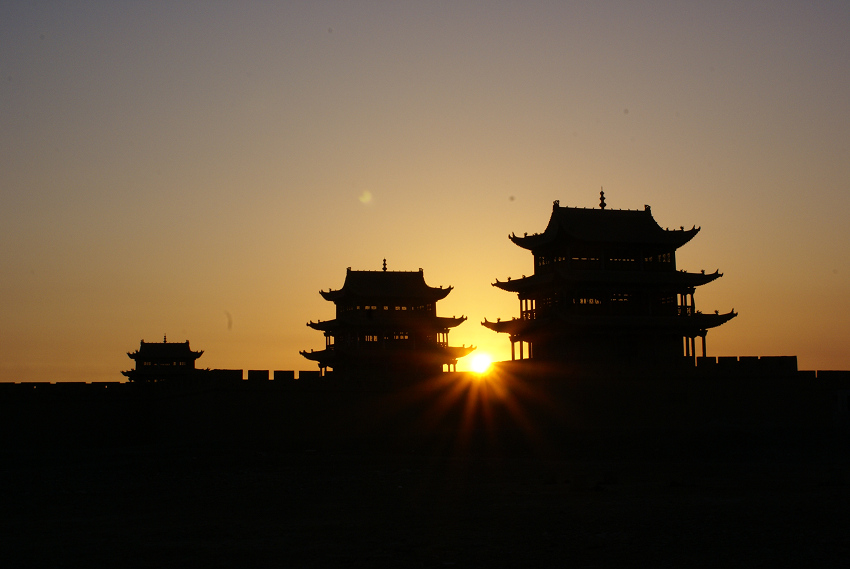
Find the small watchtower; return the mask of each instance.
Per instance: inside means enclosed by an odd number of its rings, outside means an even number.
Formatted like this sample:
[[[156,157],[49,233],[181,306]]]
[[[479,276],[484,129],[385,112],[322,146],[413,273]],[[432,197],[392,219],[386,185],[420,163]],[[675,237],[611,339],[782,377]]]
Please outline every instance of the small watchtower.
[[[120,372],[132,382],[152,382],[182,380],[191,379],[195,372],[195,361],[202,355],[204,351],[191,351],[188,340],[184,342],[168,342],[165,335],[162,343],[141,341],[139,349],[134,352],[127,352],[128,357],[135,361],[136,369]]]

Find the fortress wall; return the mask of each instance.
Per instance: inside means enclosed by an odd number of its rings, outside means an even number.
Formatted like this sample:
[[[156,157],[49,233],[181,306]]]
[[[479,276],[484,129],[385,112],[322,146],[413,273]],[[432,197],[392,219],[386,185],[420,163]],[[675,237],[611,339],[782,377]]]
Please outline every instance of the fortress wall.
[[[675,448],[675,452],[696,452],[693,447],[711,440],[714,447],[749,444],[748,450],[759,453],[766,438],[774,441],[772,449],[788,444],[803,448],[850,434],[850,372],[766,376],[610,377],[583,378],[573,374],[553,374],[532,365],[499,365],[491,376],[484,379],[462,372],[440,374],[429,381],[411,382],[401,377],[382,383],[354,382],[302,372],[275,374],[281,381],[208,382],[185,386],[117,383],[62,386],[54,384],[5,384],[0,390],[0,444],[4,447],[51,446],[66,447],[267,441],[279,444],[340,444],[353,440],[391,441],[452,440],[518,441],[530,445],[535,438],[563,451],[575,437],[643,445]]]
[[[817,379],[824,380],[850,380],[850,371],[840,370],[818,370],[816,373]]]
[[[321,371],[313,370],[307,371],[298,371],[298,381],[305,380],[320,380],[322,377]]]
[[[698,356],[696,360],[696,373],[704,375],[730,375],[751,377],[756,376],[768,376],[793,375],[798,373],[797,356],[730,356],[708,357]],[[687,368],[693,367],[688,358]]]

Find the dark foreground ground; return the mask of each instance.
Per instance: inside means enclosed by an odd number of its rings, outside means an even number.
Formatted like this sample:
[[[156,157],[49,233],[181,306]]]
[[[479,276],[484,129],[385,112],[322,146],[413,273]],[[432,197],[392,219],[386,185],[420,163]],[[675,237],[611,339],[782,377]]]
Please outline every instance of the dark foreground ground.
[[[194,396],[156,396],[141,409],[127,406],[128,420],[152,415],[161,428],[153,437],[98,439],[96,444],[68,435],[8,438],[0,459],[0,548],[4,567],[342,567],[400,566],[405,567],[846,567],[850,558],[850,459],[846,430],[832,407],[793,417],[787,422],[776,421],[789,412],[756,413],[753,401],[773,407],[796,398],[758,398],[731,411],[713,405],[703,387],[676,397],[682,413],[662,412],[671,401],[663,398],[659,408],[628,416],[623,405],[645,405],[658,394],[644,388],[618,399],[611,385],[595,394],[575,388],[559,393],[559,405],[535,404],[530,393],[496,402],[443,390],[423,403],[393,402],[395,413],[376,411],[388,402],[382,397],[362,405],[346,394],[321,411],[315,401],[334,401],[334,397],[251,395],[226,393],[198,401]],[[577,419],[576,405],[605,420]],[[821,402],[842,391],[832,387]]]

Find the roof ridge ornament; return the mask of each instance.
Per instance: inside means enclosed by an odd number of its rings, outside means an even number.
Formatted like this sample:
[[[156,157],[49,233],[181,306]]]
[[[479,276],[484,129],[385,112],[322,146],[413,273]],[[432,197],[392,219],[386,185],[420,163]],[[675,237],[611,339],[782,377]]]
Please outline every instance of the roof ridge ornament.
[[[600,197],[600,208],[604,210],[606,207],[604,192],[604,191],[601,186]]]
[[[387,267],[386,258],[384,258],[383,261],[383,272],[385,272],[387,271]]]

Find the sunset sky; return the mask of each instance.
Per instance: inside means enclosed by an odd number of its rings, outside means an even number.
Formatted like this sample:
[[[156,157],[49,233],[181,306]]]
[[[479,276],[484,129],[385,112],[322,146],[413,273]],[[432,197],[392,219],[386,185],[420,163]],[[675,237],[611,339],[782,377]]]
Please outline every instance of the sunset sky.
[[[518,316],[517,297],[490,286],[496,280],[533,274],[532,255],[509,242],[507,234],[543,231],[556,199],[564,206],[598,207],[600,186],[610,208],[641,209],[648,203],[661,227],[701,226],[701,233],[678,253],[678,267],[691,271],[719,269],[725,277],[696,291],[697,309],[739,312],[739,317],[708,334],[708,355],[798,355],[800,369],[850,369],[850,2],[826,2],[10,2],[3,1],[0,12],[0,381],[118,381],[140,341],[191,341],[191,348],[205,350],[198,367],[256,369],[318,369],[297,351],[323,348],[323,337],[305,322],[334,318],[334,308],[318,291],[342,287],[346,269],[379,270],[385,257],[390,270],[423,270],[428,285],[456,287],[438,306],[440,316],[469,316],[449,337],[452,345],[473,344],[503,360],[511,354],[508,339],[479,325],[482,320]]]

